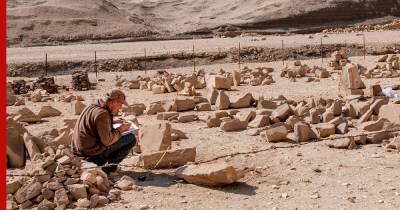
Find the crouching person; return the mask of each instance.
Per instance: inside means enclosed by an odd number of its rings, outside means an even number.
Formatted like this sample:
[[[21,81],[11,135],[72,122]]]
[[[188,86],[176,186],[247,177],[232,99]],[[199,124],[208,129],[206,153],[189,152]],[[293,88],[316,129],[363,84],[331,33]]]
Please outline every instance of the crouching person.
[[[104,98],[98,99],[95,103],[88,106],[83,110],[75,126],[71,144],[72,150],[77,156],[84,157],[87,161],[95,163],[100,166],[103,166],[102,169],[107,173],[115,172],[118,164],[127,156],[136,142],[135,136],[133,134],[121,135],[124,131],[127,131],[130,127],[130,123],[123,123],[119,128],[115,129],[112,127],[113,121],[113,113],[117,113],[121,108],[123,104],[127,105],[125,98],[125,94],[119,90],[111,90]],[[112,165],[104,166],[106,164],[112,164]]]

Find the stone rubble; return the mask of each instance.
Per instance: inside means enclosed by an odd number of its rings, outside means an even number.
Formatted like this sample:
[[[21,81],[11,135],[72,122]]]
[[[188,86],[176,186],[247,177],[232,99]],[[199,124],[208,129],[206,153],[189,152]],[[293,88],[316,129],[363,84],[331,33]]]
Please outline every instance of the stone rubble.
[[[85,71],[74,71],[72,75],[72,86],[73,90],[81,91],[85,91],[90,90],[91,86],[91,84],[89,80],[88,73]]]
[[[398,136],[388,131],[392,128],[400,125],[400,105],[398,101],[381,96],[382,88],[379,84],[371,85],[367,91],[362,78],[375,78],[375,70],[369,71],[358,65],[352,64],[346,55],[340,52],[333,52],[328,70],[321,67],[309,67],[296,60],[292,67],[283,69],[281,76],[293,79],[302,77],[313,78],[328,78],[336,71],[341,71],[339,89],[342,97],[338,99],[326,99],[319,97],[311,97],[296,101],[287,99],[283,96],[265,99],[260,95],[256,100],[251,92],[233,96],[229,90],[245,85],[257,86],[271,84],[273,80],[269,73],[275,70],[268,68],[245,69],[229,72],[222,70],[217,74],[205,74],[202,70],[189,75],[172,74],[162,71],[155,78],[139,77],[134,80],[118,80],[116,85],[130,89],[145,89],[157,94],[177,92],[179,96],[163,101],[152,102],[147,106],[140,102],[122,108],[125,114],[138,116],[144,114],[157,116],[147,116],[160,120],[153,124],[144,125],[139,129],[138,142],[140,150],[136,165],[145,169],[153,169],[176,168],[176,176],[190,183],[202,185],[219,186],[234,183],[244,177],[244,171],[222,162],[194,164],[197,152],[195,147],[171,148],[181,142],[172,142],[191,137],[180,131],[171,127],[173,123],[196,123],[204,125],[201,129],[215,128],[219,132],[244,132],[252,136],[258,136],[265,142],[272,144],[279,142],[288,142],[297,143],[326,140],[328,147],[339,149],[355,149],[365,144],[384,144],[388,149],[400,151],[400,141]],[[23,127],[28,123],[38,123],[44,118],[63,115],[60,111],[49,105],[43,105],[37,115],[26,107],[19,110],[12,116],[7,118],[7,146],[8,168],[23,167],[28,176],[21,179],[7,180],[8,206],[13,209],[35,207],[39,209],[93,208],[121,199],[121,191],[133,190],[136,188],[134,179],[125,176],[116,182],[110,181],[105,173],[99,168],[89,168],[94,165],[72,155],[69,148],[76,119],[64,119],[64,127],[47,131],[38,136],[33,136]],[[14,93],[27,95],[22,96],[33,102],[42,102],[47,100],[56,87],[51,79],[41,78],[43,84],[35,86],[36,90],[29,94],[25,90],[25,81],[7,85],[7,105],[15,105],[18,100]],[[85,107],[82,96],[69,94],[58,99],[71,104],[73,114],[79,115]],[[75,90],[89,90],[91,86],[86,73],[76,72],[73,76],[73,86]],[[384,63],[392,78],[397,71],[399,59],[394,55],[387,55],[379,58],[378,63]],[[199,96],[195,90],[207,88],[208,93],[206,97]],[[26,152],[31,161],[26,161]],[[359,133],[363,135],[352,135]]]
[[[80,158],[73,156],[69,149],[63,146],[58,146],[53,154],[47,152],[38,154],[42,158],[36,158],[36,160],[31,160],[25,167],[27,176],[15,178],[7,181],[7,193],[9,194],[7,203],[11,203],[16,206],[20,206],[20,208],[37,207],[38,209],[55,208],[62,209],[78,207],[89,207],[93,208],[99,206],[104,205],[113,199],[105,200],[105,197],[112,197],[116,200],[111,193],[112,189],[107,175],[100,168],[96,168],[96,165],[85,161]],[[103,197],[103,201],[99,202],[99,196]]]

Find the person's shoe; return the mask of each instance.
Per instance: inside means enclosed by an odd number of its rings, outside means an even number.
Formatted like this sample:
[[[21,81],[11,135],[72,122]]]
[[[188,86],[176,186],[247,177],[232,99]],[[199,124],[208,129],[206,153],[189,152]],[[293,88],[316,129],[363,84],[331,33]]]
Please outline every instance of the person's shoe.
[[[117,170],[117,165],[111,165],[113,166],[108,166],[102,167],[102,169],[105,173],[109,175],[110,173],[118,171]]]

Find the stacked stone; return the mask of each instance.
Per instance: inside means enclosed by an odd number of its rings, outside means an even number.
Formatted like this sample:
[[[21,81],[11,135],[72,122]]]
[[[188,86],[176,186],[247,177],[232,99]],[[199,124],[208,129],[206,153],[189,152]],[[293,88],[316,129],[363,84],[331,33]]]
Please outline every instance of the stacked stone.
[[[12,88],[14,92],[14,94],[18,95],[23,94],[27,94],[30,89],[29,85],[26,84],[25,80],[14,80],[11,85]]]
[[[120,199],[118,190],[110,190],[110,183],[106,174],[94,164],[84,161],[79,158],[74,156],[69,149],[63,146],[59,146],[56,151],[51,147],[47,147],[45,152],[36,156],[32,161],[27,164],[24,171],[27,173],[25,177],[10,177],[7,181],[7,209],[22,209],[35,207],[38,209],[52,209],[56,208],[61,209],[80,207],[81,208],[92,208]]]
[[[33,88],[36,89],[43,89],[47,91],[50,94],[58,93],[58,86],[55,84],[54,77],[46,77],[40,76],[33,84]]]
[[[74,90],[83,91],[89,90],[91,85],[91,84],[89,80],[88,73],[85,71],[74,71],[72,75],[72,86]]]
[[[342,70],[343,67],[347,65],[346,64],[350,62],[347,55],[341,52],[337,51],[336,51],[331,54],[331,61],[329,63],[329,67],[330,67],[334,70]]]

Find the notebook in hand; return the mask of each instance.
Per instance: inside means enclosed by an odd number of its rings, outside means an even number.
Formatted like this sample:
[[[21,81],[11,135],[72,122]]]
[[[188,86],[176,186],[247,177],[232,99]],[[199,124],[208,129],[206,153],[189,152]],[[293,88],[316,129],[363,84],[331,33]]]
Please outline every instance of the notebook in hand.
[[[133,133],[139,130],[138,126],[136,124],[129,120],[125,121],[131,124],[130,128],[126,131],[120,134],[125,135],[132,133]],[[116,129],[122,125],[121,123],[114,123],[113,126],[114,129]]]

